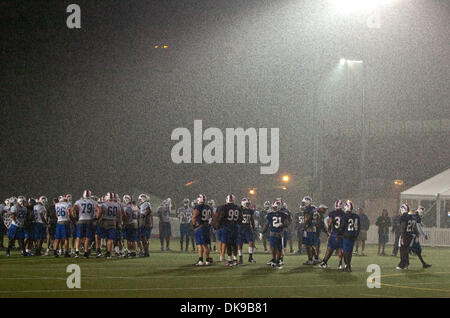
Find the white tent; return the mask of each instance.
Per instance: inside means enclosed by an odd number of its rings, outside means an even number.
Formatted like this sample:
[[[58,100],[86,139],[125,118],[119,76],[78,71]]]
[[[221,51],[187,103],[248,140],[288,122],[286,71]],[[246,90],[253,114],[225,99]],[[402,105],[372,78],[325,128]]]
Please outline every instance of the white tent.
[[[436,205],[436,225],[439,229],[440,225],[440,221],[441,209],[445,207],[446,203],[445,200],[450,200],[450,169],[448,169],[433,177],[426,180],[421,183],[406,190],[400,193],[400,201],[410,200],[414,200],[421,201],[435,201]]]

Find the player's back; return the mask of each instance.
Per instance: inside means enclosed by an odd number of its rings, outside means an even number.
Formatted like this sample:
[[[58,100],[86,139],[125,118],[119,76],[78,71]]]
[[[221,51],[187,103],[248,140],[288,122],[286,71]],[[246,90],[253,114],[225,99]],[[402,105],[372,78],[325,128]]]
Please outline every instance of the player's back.
[[[88,199],[81,199],[77,201],[76,201],[74,205],[78,208],[79,221],[89,221],[93,219],[96,210],[97,204],[98,203],[91,199],[86,198]]]
[[[223,205],[218,207],[219,221],[220,226],[224,227],[228,227],[228,228],[237,226],[242,220],[242,208],[237,205],[233,203],[227,203]]]
[[[353,213],[345,213],[344,220],[344,233],[343,231],[344,238],[355,239],[356,239],[357,236],[359,232],[359,226],[360,220],[359,215],[352,212]]]
[[[101,208],[103,213],[102,214],[102,219],[105,221],[111,222],[115,222],[118,218],[119,214],[121,210],[119,203],[112,201],[107,201],[102,204]]]
[[[71,205],[67,202],[59,202],[55,204],[55,208],[57,215],[57,222],[60,223],[68,223],[70,219],[69,218],[69,211],[71,207]]]
[[[329,217],[332,221],[331,226],[331,233],[337,236],[341,236],[343,234],[344,226],[343,222],[344,220],[345,212],[341,210],[335,210],[329,213]]]

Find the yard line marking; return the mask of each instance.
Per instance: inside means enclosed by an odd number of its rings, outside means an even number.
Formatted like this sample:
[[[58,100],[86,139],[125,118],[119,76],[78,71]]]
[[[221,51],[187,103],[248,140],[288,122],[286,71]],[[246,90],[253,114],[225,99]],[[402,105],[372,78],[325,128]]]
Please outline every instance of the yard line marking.
[[[398,285],[390,284],[380,283],[381,285],[396,288],[413,289],[417,290],[434,291],[441,291],[445,292],[450,293],[450,290],[440,289],[428,288],[418,287],[406,286],[402,285]]]

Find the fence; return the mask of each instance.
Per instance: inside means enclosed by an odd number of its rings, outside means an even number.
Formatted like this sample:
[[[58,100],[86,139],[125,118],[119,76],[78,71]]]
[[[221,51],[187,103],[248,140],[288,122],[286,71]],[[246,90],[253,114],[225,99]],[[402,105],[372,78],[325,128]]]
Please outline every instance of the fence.
[[[433,246],[450,247],[450,229],[446,228],[438,228],[434,227],[432,228],[422,228],[424,232],[428,237],[426,241],[424,237],[420,237],[420,241],[421,245],[426,246]],[[372,244],[378,244],[378,227],[373,225],[372,224],[367,233],[367,243]],[[395,237],[394,233],[389,232],[389,244],[394,244]]]

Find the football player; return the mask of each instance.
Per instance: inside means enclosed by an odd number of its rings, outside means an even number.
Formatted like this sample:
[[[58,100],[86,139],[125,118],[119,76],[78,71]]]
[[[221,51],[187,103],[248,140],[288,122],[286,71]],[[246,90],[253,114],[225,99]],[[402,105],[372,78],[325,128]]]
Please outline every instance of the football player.
[[[271,202],[269,201],[265,201],[263,206],[263,210],[260,212],[259,221],[259,227],[260,233],[259,237],[263,244],[265,254],[269,252],[267,248],[267,241],[269,237],[268,232],[263,233],[262,230],[264,228],[267,221],[267,214],[270,213],[271,206]]]
[[[347,200],[344,205],[344,210],[345,214],[343,220],[343,254],[345,265],[344,272],[351,272],[351,258],[352,260],[354,242],[358,236],[360,228],[360,219],[359,215],[353,212],[353,204],[351,200]]]
[[[6,255],[10,257],[10,251],[14,244],[15,240],[19,240],[19,247],[22,251],[22,255],[26,256],[25,248],[24,235],[24,224],[28,213],[25,200],[22,196],[16,199],[17,198],[13,197],[10,200],[10,204],[12,205],[10,209],[10,214],[11,222],[8,233],[8,240],[9,238],[8,246],[6,250]]]
[[[57,220],[56,228],[55,232],[54,249],[54,256],[57,257],[59,256],[58,251],[58,247],[60,250],[60,254],[62,254],[62,250],[64,245],[64,257],[70,257],[68,250],[69,248],[69,241],[71,229],[70,228],[70,220],[69,215],[71,207],[67,195],[61,197],[59,202],[55,204],[55,208]]]
[[[128,253],[125,254],[125,257],[136,258],[136,247],[138,227],[139,209],[134,203],[131,195],[124,195],[123,200],[124,206],[123,208],[124,212],[123,217],[124,215],[124,220],[123,220],[125,228],[125,238],[127,242]]]
[[[32,256],[31,251],[33,244],[35,240],[34,235],[35,223],[34,206],[36,205],[36,201],[34,198],[30,198],[27,203],[26,205],[27,211],[27,216],[24,225],[24,235],[25,239],[26,255],[28,256]]]
[[[421,262],[424,269],[427,268],[431,267],[433,265],[428,264],[424,261],[421,253],[422,251],[419,239],[420,236],[422,236],[426,239],[428,239],[428,237],[424,232],[422,228],[421,221],[424,214],[424,207],[420,206],[419,206],[415,212],[416,213],[410,213],[415,221],[416,229],[415,233],[412,235],[414,236],[412,240],[411,246],[411,250],[416,254]]]
[[[161,204],[158,208],[157,210],[157,214],[159,218],[159,237],[161,245],[161,251],[164,251],[164,240],[166,243],[166,251],[170,251],[170,246],[169,248],[171,233],[170,215],[171,205],[171,199],[169,198],[164,200],[163,200]]]
[[[280,263],[282,255],[283,245],[283,235],[284,229],[288,224],[287,216],[285,213],[281,212],[282,204],[281,200],[277,199],[273,203],[271,212],[267,214],[267,222],[264,227],[263,232],[271,231],[270,232],[269,240],[272,253],[272,260],[268,264],[275,268],[282,269],[282,264]]]
[[[226,203],[222,205],[217,208],[217,218],[215,219],[213,224],[222,231],[221,237],[227,251],[228,259],[224,266],[235,266],[238,264],[237,259],[237,241],[238,237],[239,225],[242,221],[243,217],[241,208],[235,204],[235,197],[232,193],[226,196]]]
[[[9,198],[4,201],[4,205],[3,203],[0,203],[0,250],[3,250],[4,248],[3,240],[4,236],[7,232],[4,215],[6,215],[7,212],[9,208]]]
[[[304,228],[304,243],[306,246],[308,258],[308,261],[303,264],[306,265],[312,265],[317,264],[318,256],[316,252],[315,247],[317,244],[316,227],[318,214],[314,205],[312,205],[312,200],[308,195],[302,199],[302,208],[304,215],[305,219]],[[317,260],[313,262],[313,256]]]
[[[322,204],[321,203],[317,209],[318,215],[316,223],[316,241],[315,252],[316,260],[319,260],[320,250],[320,236],[322,232],[326,232],[325,226],[324,222],[325,214],[328,208],[326,205]]]
[[[101,237],[100,228],[101,219],[98,218],[97,213],[99,208],[104,204],[106,200],[105,201],[106,196],[102,195],[98,200],[97,204],[97,208],[95,212],[95,216],[93,222],[93,231],[95,228],[95,232],[94,238],[95,236],[96,253],[97,253],[96,257],[98,258],[102,256],[102,251],[101,253],[102,245],[102,241]]]
[[[93,239],[92,234],[92,220],[94,219],[97,208],[97,202],[92,199],[92,194],[90,190],[84,190],[83,194],[81,199],[76,201],[71,212],[73,219],[77,220],[76,225],[76,245],[75,258],[78,258],[80,255],[80,243],[83,243],[84,247],[84,257],[87,258],[89,257],[89,242]]]
[[[67,199],[67,201],[70,205],[69,217],[70,225],[70,232],[68,240],[69,240],[71,250],[69,255],[74,256],[75,254],[75,246],[77,233],[77,229],[76,225],[77,221],[73,216],[71,212],[72,206],[73,208],[72,199],[72,195],[70,194],[66,194],[65,196]]]
[[[48,226],[48,222],[46,218],[46,210],[45,206],[47,203],[47,197],[42,196],[38,198],[37,204],[33,207],[34,217],[36,221],[34,231],[34,238],[36,242],[36,247],[35,245],[36,250],[35,255],[38,256],[42,255],[41,252],[43,242],[46,237],[46,229]]]
[[[219,224],[218,220],[219,214],[219,209],[215,207],[213,214],[212,223],[211,221],[211,226],[213,229],[213,231],[217,237],[220,257],[219,255],[219,261],[222,262],[225,260],[226,245],[223,238],[223,233],[222,224]]]
[[[153,226],[153,222],[152,209],[150,202],[150,197],[146,194],[140,194],[138,198],[140,211],[139,214],[140,215],[139,220],[139,243],[141,251],[139,255],[141,257],[149,257],[149,242],[151,235],[151,231]]]
[[[210,233],[211,241],[209,245],[210,252],[212,250],[215,252],[217,252],[217,240],[216,231],[214,227],[212,226],[210,226]],[[208,200],[208,204],[212,209],[212,213],[213,219],[216,212],[215,201],[211,199],[212,200]],[[211,246],[211,242],[212,244],[214,246]]]
[[[101,206],[97,206],[97,219],[101,220],[98,226],[100,239],[107,239],[106,249],[107,251],[105,255],[106,259],[111,259],[111,253],[116,234],[116,226],[117,222],[121,223],[122,209],[120,205],[115,201],[115,193],[109,192],[106,196],[106,201]]]
[[[296,213],[294,218],[295,222],[295,229],[297,234],[298,244],[298,249],[297,254],[302,254],[302,247],[304,232],[304,209],[302,205],[300,205],[299,210],[300,211]]]
[[[239,264],[243,264],[243,259],[242,248],[244,243],[248,243],[248,249],[249,255],[248,262],[253,263],[257,262],[253,259],[254,237],[255,228],[254,217],[254,210],[250,208],[252,204],[248,198],[243,198],[241,202],[242,217],[242,221],[238,225],[239,229],[238,236],[238,246]]]
[[[345,213],[343,209],[344,205],[342,200],[337,200],[335,203],[335,210],[329,213],[328,218],[328,225],[327,230],[329,235],[328,242],[328,246],[323,260],[319,266],[323,268],[328,268],[327,262],[332,255],[335,250],[339,251],[338,252],[339,258],[339,262],[338,269],[341,270],[342,268],[342,263],[343,253],[342,251],[343,221]]]
[[[198,262],[193,265],[198,266],[208,265],[213,261],[209,256],[209,250],[208,246],[210,243],[210,223],[212,216],[212,208],[206,204],[206,197],[204,194],[200,194],[197,199],[197,204],[194,209],[194,212],[192,220],[194,231],[195,240],[197,247],[199,257]],[[205,263],[204,261],[203,254],[205,257]]]
[[[183,206],[177,209],[177,217],[179,218],[180,224],[180,251],[183,252],[183,248],[184,238],[186,238],[186,246],[185,251],[187,252],[188,251],[189,243],[189,236],[188,232],[189,228],[189,223],[191,222],[192,218],[192,211],[189,205],[190,202],[188,198],[183,199]]]
[[[48,220],[48,225],[47,248],[45,254],[46,257],[50,254],[50,250],[54,244],[55,234],[56,233],[57,215],[56,211],[55,206],[59,201],[57,198],[53,198],[51,206],[47,209],[46,218],[47,222]]]
[[[290,212],[287,208],[287,204],[280,198],[278,199],[282,202],[282,206],[280,210],[282,213],[286,214],[287,226],[284,227],[283,234],[283,248],[282,255],[280,259],[280,264],[283,265],[283,260],[288,242],[290,242],[291,251],[293,250],[292,247],[292,243],[291,236],[290,227],[292,223],[292,217]]]

